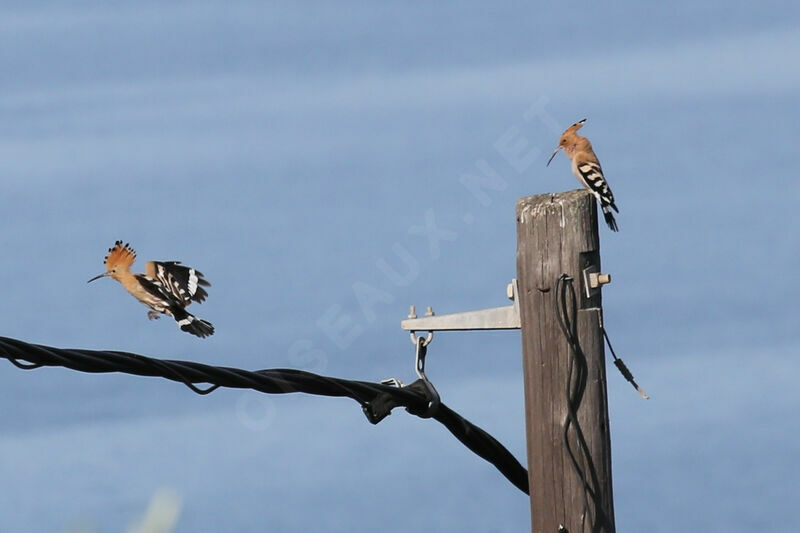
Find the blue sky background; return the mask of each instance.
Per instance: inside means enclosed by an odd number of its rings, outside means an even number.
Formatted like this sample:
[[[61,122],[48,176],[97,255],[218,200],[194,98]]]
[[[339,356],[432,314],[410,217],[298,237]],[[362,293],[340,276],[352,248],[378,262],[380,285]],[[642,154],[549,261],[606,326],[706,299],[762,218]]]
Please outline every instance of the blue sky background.
[[[618,200],[620,234],[601,229],[603,268],[614,277],[603,293],[606,323],[616,348],[654,399],[644,403],[612,368],[609,377],[615,507],[619,531],[788,531],[800,528],[796,506],[799,445],[795,377],[800,371],[796,272],[800,251],[796,152],[800,131],[800,6],[780,1],[745,7],[713,2],[530,5],[524,2],[361,3],[273,2],[89,2],[62,4],[12,1],[0,7],[0,209],[3,214],[0,321],[5,336],[62,347],[111,349],[246,368],[295,367],[350,379],[413,378],[413,347],[399,325],[411,303],[445,313],[505,304],[505,286],[515,275],[515,204],[517,197],[577,187],[563,154],[544,167],[562,129],[582,118]],[[0,414],[0,531],[120,531],[138,519],[158,488],[172,488],[184,501],[177,531],[525,531],[529,526],[528,499],[436,424],[400,412],[371,427],[354,401],[221,390],[203,398],[172,382],[119,375],[86,375],[55,368],[23,372],[8,364],[0,372],[5,407]],[[523,462],[525,454],[520,345],[518,332],[438,334],[429,350],[428,372],[446,403],[497,437]],[[130,241],[143,261],[179,259],[205,272],[212,285],[207,303],[192,309],[218,329],[205,341],[181,333],[170,319],[149,322],[144,309],[112,281],[84,282],[103,270],[103,255],[116,239]],[[505,186],[479,199],[459,179],[489,166]],[[498,148],[509,138],[526,140],[531,158],[515,167]],[[433,249],[417,230],[428,216],[449,235]],[[357,297],[367,291],[380,300],[366,307]],[[397,252],[410,252],[410,267]]]

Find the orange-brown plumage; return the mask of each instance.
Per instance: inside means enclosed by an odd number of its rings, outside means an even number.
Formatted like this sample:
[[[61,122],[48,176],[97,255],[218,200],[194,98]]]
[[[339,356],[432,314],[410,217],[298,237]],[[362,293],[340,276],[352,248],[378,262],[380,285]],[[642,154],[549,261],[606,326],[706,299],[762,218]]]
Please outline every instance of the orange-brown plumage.
[[[112,248],[109,248],[108,253],[104,258],[104,262],[109,276],[120,282],[125,273],[130,273],[130,269],[136,258],[135,252],[128,243],[123,245],[119,239]]]
[[[559,150],[563,150],[570,160],[572,172],[583,185],[595,196],[601,207],[605,221],[613,232],[618,230],[616,221],[611,211],[619,211],[615,203],[613,194],[603,174],[602,168],[589,140],[576,133],[584,124],[587,119],[583,119],[566,129],[559,139],[559,143],[547,163],[548,166]]]
[[[106,272],[89,280],[90,282],[103,277],[109,277],[120,282],[129,293],[149,308],[148,317],[152,319],[163,313],[173,317],[181,329],[202,338],[213,334],[214,329],[211,324],[188,313],[185,308],[193,301],[202,303],[208,294],[204,288],[211,285],[203,278],[202,273],[190,267],[183,266],[178,262],[148,262],[145,266],[145,274],[134,274],[129,271],[136,258],[136,253],[127,242],[124,246],[122,241],[116,241],[114,246],[110,248],[104,260]]]

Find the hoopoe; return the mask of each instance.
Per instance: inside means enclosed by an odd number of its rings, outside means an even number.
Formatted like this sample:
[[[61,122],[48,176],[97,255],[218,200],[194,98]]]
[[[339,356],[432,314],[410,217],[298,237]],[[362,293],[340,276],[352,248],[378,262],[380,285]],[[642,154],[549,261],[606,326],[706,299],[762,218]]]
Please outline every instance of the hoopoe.
[[[554,151],[547,163],[547,167],[559,150],[563,149],[571,161],[571,169],[580,182],[595,196],[601,207],[605,221],[613,232],[619,231],[611,209],[618,213],[619,210],[615,204],[613,194],[604,177],[600,163],[592,148],[591,144],[587,138],[581,136],[576,133],[585,123],[586,119],[582,119],[568,128],[561,136],[558,147]]]
[[[129,270],[136,257],[136,253],[128,244],[118,240],[113,247],[109,249],[104,261],[107,272],[90,279],[87,283],[103,277],[109,277],[121,283],[125,289],[139,301],[150,308],[147,314],[149,319],[157,319],[161,313],[172,316],[177,322],[181,330],[203,338],[211,335],[215,332],[212,324],[196,317],[185,310],[193,301],[200,303],[206,299],[208,293],[203,287],[210,286],[201,273],[193,268],[183,266],[177,261],[158,262],[154,261],[145,263],[145,273],[133,274]]]

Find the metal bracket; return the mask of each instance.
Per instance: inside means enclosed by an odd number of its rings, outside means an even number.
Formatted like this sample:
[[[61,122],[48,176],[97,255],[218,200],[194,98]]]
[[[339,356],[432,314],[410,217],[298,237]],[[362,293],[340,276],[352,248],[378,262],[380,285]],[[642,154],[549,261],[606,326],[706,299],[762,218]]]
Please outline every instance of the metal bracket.
[[[507,288],[507,295],[514,303],[508,306],[465,312],[441,315],[435,315],[430,305],[424,317],[416,317],[415,306],[411,306],[409,317],[401,322],[402,329],[409,331],[451,331],[521,329],[518,296],[518,285],[517,280],[513,279]]]

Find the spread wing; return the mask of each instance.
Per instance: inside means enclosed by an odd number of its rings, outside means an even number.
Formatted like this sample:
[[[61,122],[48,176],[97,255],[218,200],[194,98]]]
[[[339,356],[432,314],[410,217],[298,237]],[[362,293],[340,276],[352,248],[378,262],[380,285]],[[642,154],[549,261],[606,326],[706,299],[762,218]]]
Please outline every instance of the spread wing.
[[[193,268],[184,266],[179,261],[163,262],[154,261],[146,263],[146,277],[159,282],[165,292],[166,291],[184,307],[190,305],[192,301],[200,303],[204,301],[208,295],[207,291],[203,288],[211,285],[205,280],[202,273]]]
[[[160,281],[150,278],[143,274],[136,274],[135,276],[144,292],[137,295],[137,298],[156,311],[170,314],[169,311],[175,307],[182,308],[183,303],[176,299],[172,293],[166,289]]]

